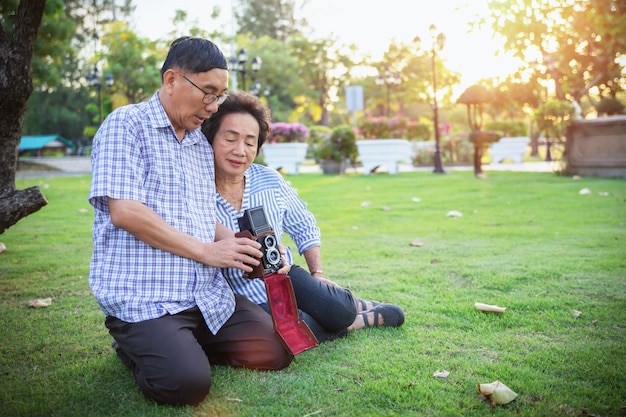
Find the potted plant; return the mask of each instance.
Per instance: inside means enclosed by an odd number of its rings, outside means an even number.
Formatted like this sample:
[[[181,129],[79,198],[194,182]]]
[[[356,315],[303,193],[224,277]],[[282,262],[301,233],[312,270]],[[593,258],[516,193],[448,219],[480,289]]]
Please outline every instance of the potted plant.
[[[345,171],[345,165],[348,160],[354,166],[358,157],[358,150],[356,144],[356,134],[351,126],[347,125],[340,125],[333,128],[330,135],[321,138],[316,149],[316,158],[320,163],[322,170],[325,174],[336,173],[343,174]]]
[[[279,169],[291,174],[298,174],[300,164],[305,160],[308,146],[307,141],[309,134],[309,129],[303,123],[292,123],[276,122],[271,124],[271,133],[266,143],[262,148],[263,159],[266,165],[277,170]]]

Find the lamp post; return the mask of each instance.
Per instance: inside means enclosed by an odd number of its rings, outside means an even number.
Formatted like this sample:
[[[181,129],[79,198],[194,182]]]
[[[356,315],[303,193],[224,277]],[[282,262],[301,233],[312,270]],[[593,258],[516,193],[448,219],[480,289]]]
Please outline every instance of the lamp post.
[[[92,72],[86,76],[87,83],[91,87],[95,87],[97,91],[99,108],[99,122],[100,124],[104,121],[103,114],[102,89],[102,83],[101,83],[99,71],[95,64]],[[108,87],[112,87],[114,84],[114,76],[110,73],[105,76],[105,85]]]
[[[433,118],[435,138],[434,168],[433,173],[445,173],[442,164],[441,156],[440,139],[439,119],[438,114],[437,91],[436,60],[437,52],[442,50],[445,45],[446,37],[442,32],[437,33],[437,27],[432,23],[429,28],[431,36],[431,62],[432,72],[433,94]],[[419,50],[421,40],[418,36],[413,40]]]
[[[246,91],[246,77],[247,71],[246,66],[249,56],[246,48],[242,47],[239,51],[237,57],[232,57],[229,61],[232,70],[241,73],[242,85],[242,90]],[[254,74],[255,79],[262,66],[262,59],[258,56],[256,56],[252,59],[250,67]]]
[[[384,74],[378,74],[376,78],[376,85],[386,85],[386,116],[389,117],[390,107],[390,88],[394,85],[399,85],[401,82],[400,73],[392,73],[388,67],[385,70]]]

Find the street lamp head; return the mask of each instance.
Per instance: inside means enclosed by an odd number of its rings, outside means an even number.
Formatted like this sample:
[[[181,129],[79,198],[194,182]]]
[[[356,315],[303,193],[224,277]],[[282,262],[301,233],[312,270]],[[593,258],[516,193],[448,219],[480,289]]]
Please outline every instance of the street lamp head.
[[[421,46],[421,42],[422,42],[420,37],[419,36],[415,36],[414,40],[413,38],[413,43],[416,49],[419,50],[420,50]]]
[[[436,40],[439,50],[443,50],[444,46],[445,46],[446,38],[445,33],[444,35],[441,31],[437,36]]]
[[[239,63],[245,66],[245,62],[246,63],[248,59],[248,55],[247,50],[245,47],[243,47],[239,50],[238,55],[238,57]]]
[[[435,24],[431,24],[429,27],[429,31],[431,35],[432,38],[435,39],[437,35],[437,28]]]
[[[114,84],[114,78],[112,74],[110,73],[105,76],[105,83],[107,87],[112,87]]]
[[[251,65],[251,69],[256,72],[257,72],[261,69],[262,65],[262,61],[260,57],[259,56],[255,56],[252,60]]]
[[[233,71],[237,71],[238,69],[238,61],[236,57],[235,56],[231,56],[228,62],[228,64],[229,70]]]
[[[261,92],[261,82],[257,79],[252,87],[251,86],[250,93],[258,97],[260,96]]]
[[[86,76],[86,79],[89,86],[92,87],[96,86],[96,87],[100,85],[99,75],[99,71],[96,65],[94,65],[94,67],[91,73]]]

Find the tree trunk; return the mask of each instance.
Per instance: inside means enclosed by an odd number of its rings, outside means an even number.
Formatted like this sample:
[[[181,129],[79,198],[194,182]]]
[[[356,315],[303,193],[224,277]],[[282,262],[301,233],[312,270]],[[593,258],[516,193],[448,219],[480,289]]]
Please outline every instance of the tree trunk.
[[[11,193],[0,198],[0,234],[8,228],[16,223],[21,219],[37,211],[48,203],[38,187],[31,187],[24,190],[15,190]]]
[[[27,101],[32,92],[31,64],[37,32],[41,23],[46,0],[21,0],[18,7],[14,26],[9,34],[4,26],[0,26],[0,116],[0,175],[0,234],[21,219],[45,206],[48,203],[37,186],[23,191],[16,191],[15,178],[24,116]]]
[[[533,156],[539,156],[539,142],[540,132],[536,131],[538,132],[532,132],[530,136],[530,140],[531,150],[530,155]]]
[[[551,148],[552,142],[553,141],[548,138],[546,138],[546,154],[545,161],[552,161]]]

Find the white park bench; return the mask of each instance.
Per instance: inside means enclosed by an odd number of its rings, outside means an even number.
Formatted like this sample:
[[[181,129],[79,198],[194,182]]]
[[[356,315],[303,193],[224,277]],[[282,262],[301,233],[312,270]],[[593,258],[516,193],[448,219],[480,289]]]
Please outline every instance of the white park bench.
[[[529,137],[503,137],[499,141],[491,143],[489,147],[490,153],[493,163],[499,163],[506,159],[510,159],[516,163],[522,163],[524,154],[527,152],[527,148],[529,141]]]

